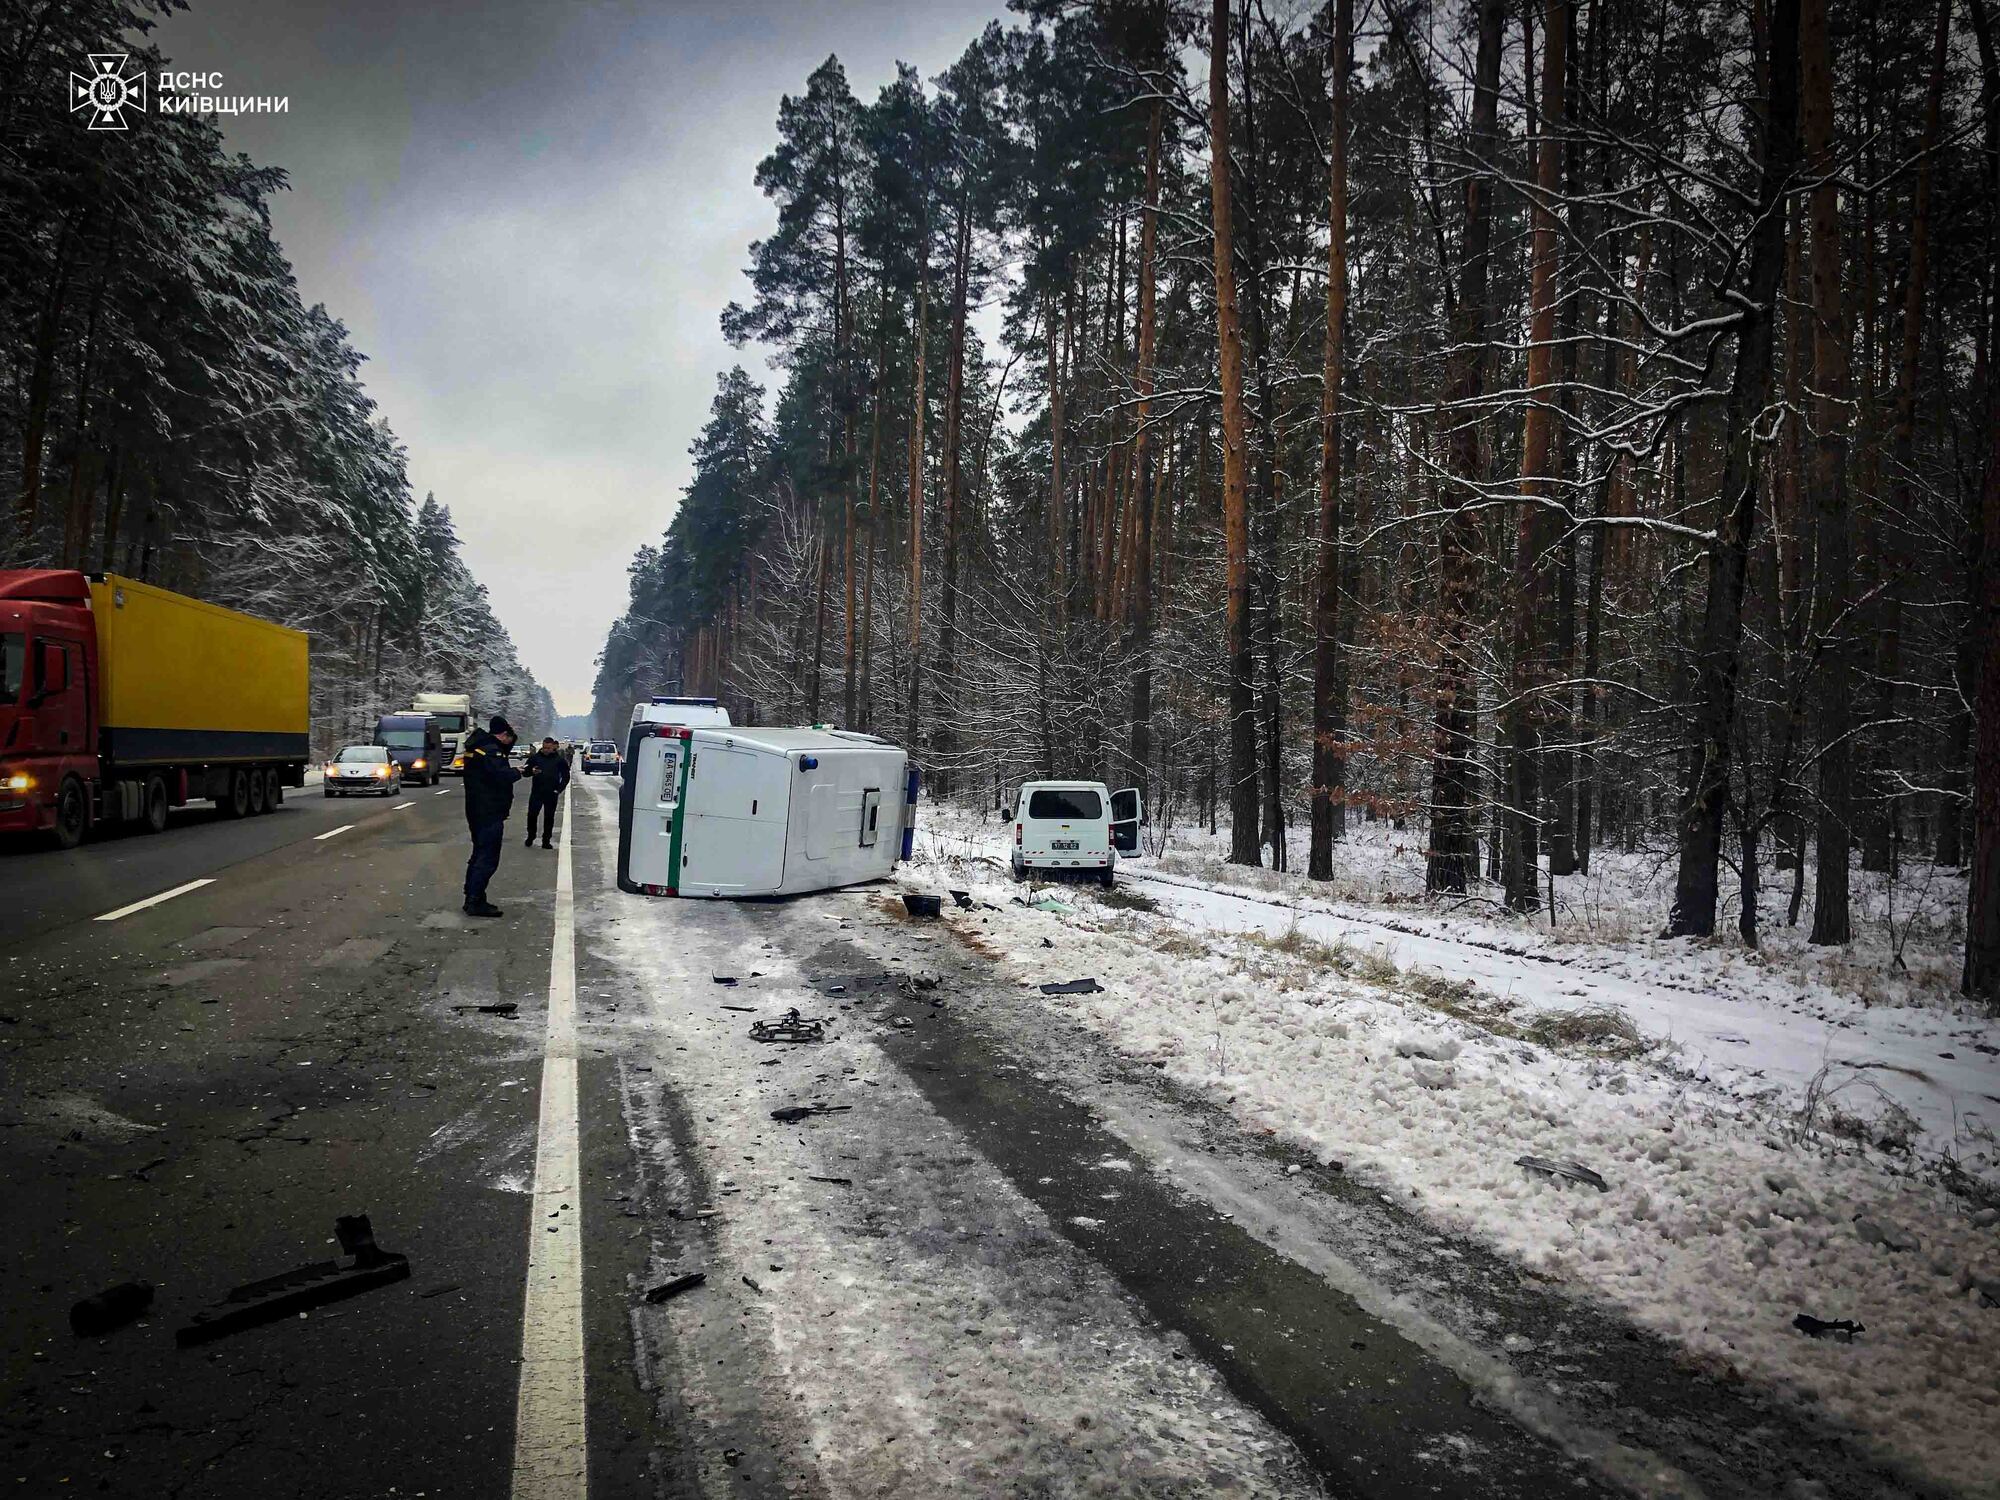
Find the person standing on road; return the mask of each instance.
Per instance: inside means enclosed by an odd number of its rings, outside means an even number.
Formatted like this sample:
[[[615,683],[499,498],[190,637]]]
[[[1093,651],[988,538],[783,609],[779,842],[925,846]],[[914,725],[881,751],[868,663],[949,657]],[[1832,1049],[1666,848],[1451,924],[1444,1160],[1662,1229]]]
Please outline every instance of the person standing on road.
[[[524,774],[532,780],[528,807],[526,846],[533,847],[537,817],[541,819],[541,845],[545,850],[552,847],[551,838],[557,801],[570,782],[570,767],[553,737],[545,737],[537,751],[529,757]]]
[[[470,916],[501,917],[503,911],[486,900],[488,883],[500,864],[505,823],[512,806],[514,784],[522,774],[509,764],[508,753],[517,736],[506,718],[495,714],[486,731],[474,731],[465,740],[464,790],[465,806],[472,847],[466,870],[464,911]]]

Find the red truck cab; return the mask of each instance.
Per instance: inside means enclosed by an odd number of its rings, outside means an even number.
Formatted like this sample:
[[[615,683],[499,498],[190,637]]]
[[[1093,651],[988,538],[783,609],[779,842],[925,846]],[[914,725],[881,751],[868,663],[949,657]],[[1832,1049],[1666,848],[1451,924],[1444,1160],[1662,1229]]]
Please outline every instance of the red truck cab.
[[[0,577],[0,832],[54,830],[69,844],[88,827],[91,797],[98,777],[96,703],[92,688],[97,678],[97,643],[87,581],[82,573],[66,570],[20,570]]]

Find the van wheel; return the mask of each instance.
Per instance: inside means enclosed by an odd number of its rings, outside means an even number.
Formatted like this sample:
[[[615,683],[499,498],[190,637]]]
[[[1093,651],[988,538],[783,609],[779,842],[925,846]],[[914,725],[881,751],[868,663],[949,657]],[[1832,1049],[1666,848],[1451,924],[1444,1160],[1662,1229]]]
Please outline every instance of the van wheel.
[[[267,790],[263,773],[254,769],[246,773],[247,811],[249,815],[262,815],[267,809]]]
[[[1019,858],[1015,857],[1010,862],[1010,867],[1013,880],[1018,883],[1025,881],[1026,877],[1025,867]]]
[[[1114,888],[1114,869],[1107,867],[1099,871],[1098,880],[1101,887],[1108,890]]]
[[[53,838],[58,848],[69,851],[81,844],[89,823],[87,799],[82,784],[73,777],[64,779],[58,795]]]
[[[250,791],[248,774],[240,769],[231,773],[227,797],[220,802],[221,812],[225,818],[238,819],[248,816],[250,809]]]
[[[145,783],[142,825],[145,832],[155,834],[164,832],[168,823],[169,801],[165,784],[161,777],[153,776]]]

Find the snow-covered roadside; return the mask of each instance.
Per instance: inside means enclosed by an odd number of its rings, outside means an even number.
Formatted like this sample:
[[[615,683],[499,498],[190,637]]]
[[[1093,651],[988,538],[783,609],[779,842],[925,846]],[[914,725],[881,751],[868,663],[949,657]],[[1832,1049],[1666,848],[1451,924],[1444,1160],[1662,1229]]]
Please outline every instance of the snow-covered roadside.
[[[1235,935],[1230,902],[1148,885],[1160,911],[1119,909],[1080,887],[1056,891],[1067,912],[1013,906],[1020,888],[948,853],[969,848],[950,829],[927,840],[903,880],[924,889],[955,885],[996,908],[948,917],[959,933],[1025,983],[1094,975],[1105,992],[1043,1001],[1228,1107],[1244,1124],[1346,1165],[1453,1229],[1484,1239],[1538,1272],[1607,1302],[1715,1364],[1793,1391],[1889,1446],[1908,1464],[1978,1494],[2000,1493],[2000,1229],[1930,1183],[1869,1155],[1795,1138],[1791,1112],[1692,1079],[1673,1057],[1553,1050],[1527,1041],[1475,997],[1459,1008],[1489,1025],[1439,1013],[1388,966],[1301,942],[1282,911],[1275,934],[1246,918]],[[1537,1005],[1570,1011],[1606,1001],[1548,965],[1509,958],[1538,972]],[[1609,1191],[1561,1184],[1517,1167],[1521,1155],[1574,1159],[1604,1175]],[[1791,1324],[1796,1313],[1865,1324],[1856,1343],[1806,1337]],[[1803,1018],[1774,1008],[1762,1046],[1783,1050]]]
[[[810,1474],[780,1474],[802,1492],[841,1496],[981,1494],[1305,1496],[1319,1492],[1289,1444],[1141,1311],[923,1099],[860,1026],[840,1025],[825,1046],[768,1049],[746,1040],[747,1006],[771,1019],[788,1007],[830,1009],[773,940],[820,923],[819,942],[838,938],[847,905],[738,906],[721,902],[615,902],[585,920],[588,949],[617,968],[628,1003],[615,1022],[594,1022],[593,1034],[645,1064],[646,1078],[628,1075],[628,1095],[652,1094],[666,1077],[692,1126],[692,1154],[709,1196],[678,1206],[706,1211],[716,1257],[700,1290],[639,1316],[669,1325],[683,1348],[700,1348],[701,1326],[712,1322],[753,1347],[758,1370],[740,1382],[742,1398],[762,1404],[766,1428],[797,1443]],[[743,1417],[710,1371],[687,1363],[683,1394],[715,1455]],[[806,1123],[776,1124],[772,1108],[807,1101],[841,1111]],[[615,851],[615,824],[599,791],[598,847],[607,864]],[[716,1493],[744,1477],[716,1462]],[[714,973],[739,977],[734,987],[717,987]]]
[[[1198,843],[1202,852],[1127,863],[1120,876],[1190,928],[1218,934],[1288,935],[1474,986],[1504,1009],[1559,1012],[1613,1007],[1650,1040],[1673,1048],[1675,1065],[1687,1075],[1782,1114],[1800,1115],[1812,1105],[1816,1126],[1836,1125],[1929,1162],[1942,1158],[2000,1191],[2000,1021],[1960,1009],[1933,989],[1929,1003],[1916,1003],[1909,984],[1890,987],[1876,1004],[1859,976],[1882,955],[1856,957],[1846,971],[1823,950],[1753,954],[1739,945],[1660,942],[1628,925],[1629,941],[1591,939],[1579,929],[1435,912],[1421,905],[1324,899],[1298,877],[1229,867]],[[934,856],[1003,856],[998,829],[951,809],[927,807],[921,847]],[[1379,834],[1344,853],[1395,895],[1395,856]],[[1598,876],[1600,906],[1630,915],[1639,896]]]

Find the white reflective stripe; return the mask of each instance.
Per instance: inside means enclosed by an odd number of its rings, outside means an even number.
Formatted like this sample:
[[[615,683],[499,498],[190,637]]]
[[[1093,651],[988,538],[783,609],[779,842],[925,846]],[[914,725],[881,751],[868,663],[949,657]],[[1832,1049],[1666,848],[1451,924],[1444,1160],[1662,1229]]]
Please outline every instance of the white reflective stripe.
[[[565,798],[557,875],[548,1008],[523,1320],[512,1500],[585,1500],[588,1488],[582,1299],[583,1263],[575,1009],[574,913],[569,801]]]
[[[406,801],[394,805],[390,810],[401,810],[415,805],[414,801]]]
[[[448,788],[440,788],[434,792],[434,796],[440,796],[449,795],[450,789]]]
[[[153,907],[178,896],[214,883],[214,878],[197,879],[147,898],[103,914],[93,919],[99,921],[111,921]]]
[[[357,825],[355,824],[341,825],[315,836],[313,841],[324,841],[347,831]]]

